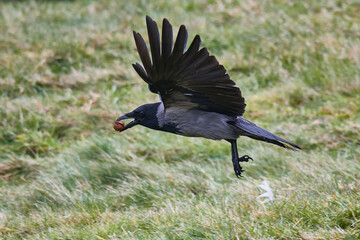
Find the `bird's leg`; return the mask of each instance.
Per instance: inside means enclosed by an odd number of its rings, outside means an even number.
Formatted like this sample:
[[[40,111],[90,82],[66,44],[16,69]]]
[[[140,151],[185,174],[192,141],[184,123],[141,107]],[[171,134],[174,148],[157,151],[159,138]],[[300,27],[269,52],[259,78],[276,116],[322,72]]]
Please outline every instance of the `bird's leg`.
[[[242,156],[244,157],[239,158],[238,154],[237,145],[236,139],[229,139],[231,140],[226,140],[231,143],[232,159],[233,164],[235,173],[237,177],[241,177],[241,173],[244,171],[240,165],[239,162],[246,162],[250,159],[252,159],[252,158],[246,155]]]

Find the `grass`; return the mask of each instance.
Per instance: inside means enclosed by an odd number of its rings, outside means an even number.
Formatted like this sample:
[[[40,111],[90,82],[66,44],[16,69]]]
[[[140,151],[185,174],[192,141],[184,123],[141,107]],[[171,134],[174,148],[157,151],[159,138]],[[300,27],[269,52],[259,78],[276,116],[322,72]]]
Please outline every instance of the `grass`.
[[[7,239],[359,239],[360,233],[360,104],[360,20],[358,16],[360,5],[359,1],[285,1],[281,0],[261,1],[89,1],[0,1],[0,238]],[[244,165],[246,171],[243,178],[237,180],[232,169],[230,147],[225,141],[216,142],[203,139],[181,137],[137,127],[120,134],[112,131],[112,122],[120,115],[144,103],[158,101],[156,96],[148,92],[146,84],[137,76],[130,64],[139,61],[132,37],[132,29],[145,36],[145,15],[149,15],[159,22],[166,16],[176,29],[183,23],[188,27],[190,39],[200,33],[204,44],[227,69],[233,80],[240,86],[247,103],[246,118],[303,147],[303,151],[294,152],[244,138],[239,141],[239,153],[251,155],[256,161]],[[256,198],[264,192],[259,186],[266,179],[274,193],[274,201],[265,203]]]

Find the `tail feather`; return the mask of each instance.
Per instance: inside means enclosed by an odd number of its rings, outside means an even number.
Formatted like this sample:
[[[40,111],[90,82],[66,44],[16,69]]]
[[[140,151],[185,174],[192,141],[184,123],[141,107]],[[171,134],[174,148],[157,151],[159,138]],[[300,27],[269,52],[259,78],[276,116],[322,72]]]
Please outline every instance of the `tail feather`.
[[[253,123],[247,120],[242,117],[238,117],[235,122],[235,126],[242,130],[241,136],[242,135],[255,139],[267,142],[286,148],[294,150],[302,148],[295,144],[285,140],[263,129],[259,127]]]

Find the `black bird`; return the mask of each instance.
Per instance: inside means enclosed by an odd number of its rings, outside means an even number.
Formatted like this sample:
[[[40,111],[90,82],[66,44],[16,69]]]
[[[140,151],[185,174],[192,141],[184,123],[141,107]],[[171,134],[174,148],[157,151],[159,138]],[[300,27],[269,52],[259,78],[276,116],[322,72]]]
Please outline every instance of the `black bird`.
[[[223,139],[231,143],[233,165],[236,176],[240,177],[243,170],[239,163],[253,160],[247,155],[238,157],[237,138],[244,136],[278,145],[282,147],[293,149],[300,149],[300,147],[277,136],[259,127],[242,117],[244,113],[246,104],[240,90],[230,78],[225,69],[214,56],[210,56],[207,48],[200,48],[201,42],[200,36],[196,35],[189,47],[185,52],[188,32],[183,24],[180,28],[173,46],[173,29],[167,19],[163,19],[162,30],[162,39],[160,43],[160,35],[156,22],[147,16],[146,20],[151,52],[151,58],[144,40],[140,34],[134,31],[133,34],[138,52],[143,66],[138,63],[132,65],[138,74],[148,85],[150,91],[159,94],[161,102],[143,105],[129,113],[119,117],[116,122],[125,119],[135,119],[123,127],[122,131],[137,125],[141,125],[153,129],[191,137],[202,137],[214,140],[219,140]]]

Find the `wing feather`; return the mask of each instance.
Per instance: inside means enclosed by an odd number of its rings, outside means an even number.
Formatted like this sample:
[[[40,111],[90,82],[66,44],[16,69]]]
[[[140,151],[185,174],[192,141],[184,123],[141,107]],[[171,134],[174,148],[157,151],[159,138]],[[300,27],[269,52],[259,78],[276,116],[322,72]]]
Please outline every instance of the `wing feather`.
[[[143,39],[140,34],[134,32],[134,37],[143,67],[139,63],[133,64],[135,70],[143,80],[149,84],[149,89],[154,92],[160,95],[166,110],[173,107],[192,108],[221,113],[234,116],[240,116],[244,113],[246,104],[240,90],[230,78],[225,69],[217,60],[216,57],[210,55],[206,48],[201,48],[201,39],[199,35],[195,36],[187,51],[185,51],[188,37],[187,31],[185,25],[180,26],[174,45],[173,44],[173,32],[171,24],[165,19],[163,20],[161,44],[157,24],[150,17],[146,17],[152,60],[150,58],[149,52]]]
[[[132,64],[133,67],[138,74],[145,82],[149,84],[150,82],[150,80],[146,72],[143,68],[139,63],[135,63],[137,64]]]
[[[179,57],[183,55],[184,52],[186,47],[188,34],[185,26],[183,25],[180,26],[179,30],[175,43],[172,55],[173,55],[173,59],[176,61]]]
[[[134,31],[133,33],[135,41],[140,58],[147,73],[149,76],[151,73],[151,71],[152,65],[147,47],[144,40],[140,34]]]
[[[160,37],[158,28],[156,22],[151,19],[151,18],[147,16],[146,18],[148,33],[150,45],[151,52],[153,63],[153,65],[155,68],[160,65]]]
[[[199,35],[196,35],[194,39],[190,45],[190,46],[186,52],[184,56],[184,57],[189,58],[190,58],[196,54],[199,50],[201,46],[201,40]]]
[[[173,32],[171,24],[169,23],[167,19],[164,19],[163,21],[162,34],[162,58],[167,59],[170,55],[172,53],[173,41]]]

